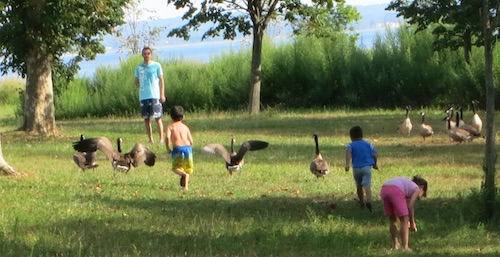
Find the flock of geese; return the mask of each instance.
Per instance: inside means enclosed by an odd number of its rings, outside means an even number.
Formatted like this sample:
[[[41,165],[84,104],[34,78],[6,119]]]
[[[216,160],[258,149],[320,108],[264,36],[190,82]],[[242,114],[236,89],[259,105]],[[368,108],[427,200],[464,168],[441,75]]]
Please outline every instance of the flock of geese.
[[[453,106],[445,110],[447,116],[443,119],[445,122],[445,130],[448,136],[455,142],[461,143],[469,142],[477,138],[486,138],[481,132],[482,128],[482,121],[477,112],[477,101],[472,100],[473,114],[471,121],[467,124],[463,119],[463,111],[461,107],[458,107],[458,111],[455,111]],[[406,115],[404,120],[398,124],[397,131],[404,136],[409,136],[413,127],[409,115],[410,106],[406,106]],[[419,128],[419,132],[423,139],[424,140],[434,134],[433,128],[425,122],[425,113],[421,111],[421,123]]]
[[[79,141],[73,142],[73,148],[78,152],[73,155],[73,159],[76,165],[83,171],[89,169],[94,169],[98,167],[97,160],[97,151],[102,152],[111,163],[114,170],[128,173],[132,167],[137,167],[143,163],[148,166],[154,166],[156,159],[156,155],[149,149],[141,143],[136,143],[132,149],[128,153],[123,153],[121,147],[123,140],[121,137],[116,140],[117,149],[115,150],[111,141],[107,137],[90,138],[86,139],[82,134]],[[215,143],[209,144],[201,148],[201,152],[213,154],[219,153],[225,161],[226,168],[231,175],[236,171],[240,171],[243,165],[244,161],[243,157],[247,151],[254,151],[264,149],[268,147],[269,143],[258,140],[250,140],[242,143],[237,153],[234,149],[235,138],[232,138],[230,151],[220,144]]]
[[[143,163],[150,167],[155,165],[156,155],[141,143],[136,143],[132,149],[128,153],[123,153],[121,149],[123,138],[118,138],[116,142],[117,149],[115,150],[111,141],[105,137],[91,138],[87,139],[81,134],[80,140],[73,143],[73,148],[78,152],[73,155],[73,159],[76,165],[83,171],[90,169],[94,169],[98,167],[97,160],[98,158],[96,152],[101,151],[111,163],[114,170],[120,171],[128,173],[132,166],[137,167]],[[206,145],[201,148],[201,152],[211,154],[220,154],[225,162],[225,166],[230,175],[241,170],[244,163],[244,155],[249,151],[261,150],[268,147],[270,143],[259,140],[249,140],[242,143],[237,152],[235,151],[234,146],[236,141],[234,137],[231,139],[230,150],[228,150],[222,145],[217,143],[213,143]],[[310,164],[310,170],[317,178],[323,177],[329,173],[329,165],[327,161],[323,159],[319,149],[318,135],[314,133],[313,137],[315,142],[316,156]]]
[[[73,142],[73,148],[78,152],[73,155],[73,159],[76,165],[83,171],[89,169],[94,169],[98,167],[97,160],[97,151],[102,152],[111,163],[114,170],[120,171],[128,173],[132,167],[137,167],[143,163],[148,166],[154,166],[156,159],[156,155],[149,149],[141,143],[136,143],[129,152],[123,153],[121,145],[123,142],[123,138],[118,138],[116,142],[116,151],[112,143],[107,137],[88,138],[87,140],[82,134],[79,141]],[[473,116],[469,124],[463,120],[463,112],[460,106],[456,112],[453,106],[444,111],[448,115],[444,118],[446,133],[453,141],[460,143],[465,142],[469,142],[476,138],[485,136],[481,134],[482,126],[482,121],[477,112],[477,101],[472,100]],[[244,155],[249,151],[253,151],[265,149],[269,146],[268,142],[257,140],[250,140],[243,142],[237,152],[234,150],[235,138],[231,138],[230,150],[228,150],[222,145],[217,143],[213,143],[206,145],[201,148],[201,152],[211,154],[220,154],[225,162],[225,166],[230,175],[237,171],[241,170],[244,163]],[[314,133],[313,137],[315,144],[316,155],[310,164],[310,172],[318,178],[326,176],[329,172],[329,165],[327,161],[323,159],[319,149],[318,135]],[[409,116],[410,106],[406,106],[406,112],[405,119],[398,125],[397,130],[401,135],[409,136],[413,127]],[[425,113],[421,112],[421,123],[419,129],[420,135],[424,140],[434,134],[433,128],[425,122]],[[0,170],[8,174],[15,174],[14,170],[3,158],[0,145]]]
[[[123,153],[121,148],[122,138],[117,138],[117,150],[115,150],[112,143],[108,138],[104,137],[93,138],[85,139],[83,135],[80,135],[80,141],[73,142],[73,147],[78,153],[74,154],[73,159],[76,164],[83,170],[88,169],[94,169],[98,167],[96,150],[98,150],[102,152],[111,163],[114,170],[122,171],[128,173],[132,166],[137,167],[143,163],[149,166],[154,166],[156,158],[156,155],[141,143],[136,143],[132,149],[128,153]]]

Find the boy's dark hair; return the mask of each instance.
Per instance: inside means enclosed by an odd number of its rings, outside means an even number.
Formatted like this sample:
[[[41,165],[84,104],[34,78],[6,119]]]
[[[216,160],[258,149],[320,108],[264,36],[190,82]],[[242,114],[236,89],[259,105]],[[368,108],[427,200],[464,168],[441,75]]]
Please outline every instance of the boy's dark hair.
[[[145,50],[150,50],[152,53],[152,49],[148,46],[144,46],[141,52],[141,53]]]
[[[427,181],[419,176],[414,176],[412,179],[413,182],[419,186],[421,186],[424,191],[423,196],[424,197],[426,197],[427,189]]]
[[[355,126],[351,128],[349,133],[351,138],[354,139],[359,139],[363,138],[363,132],[361,127],[359,126]]]
[[[176,105],[172,107],[170,111],[170,115],[173,121],[179,121],[183,119],[184,115],[184,110],[182,106]]]

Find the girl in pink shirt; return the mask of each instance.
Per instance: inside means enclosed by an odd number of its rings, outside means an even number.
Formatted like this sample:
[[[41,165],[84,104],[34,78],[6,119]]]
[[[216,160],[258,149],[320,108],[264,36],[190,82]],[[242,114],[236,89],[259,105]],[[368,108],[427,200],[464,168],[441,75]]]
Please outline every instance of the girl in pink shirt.
[[[403,250],[410,251],[409,244],[409,230],[417,231],[417,229],[414,217],[414,207],[416,200],[426,196],[427,188],[427,181],[415,175],[412,180],[402,177],[398,177],[391,179],[383,184],[380,195],[383,202],[385,215],[389,217],[390,223],[389,227],[394,249],[400,249],[400,244],[398,238],[398,217],[400,222],[399,227]]]

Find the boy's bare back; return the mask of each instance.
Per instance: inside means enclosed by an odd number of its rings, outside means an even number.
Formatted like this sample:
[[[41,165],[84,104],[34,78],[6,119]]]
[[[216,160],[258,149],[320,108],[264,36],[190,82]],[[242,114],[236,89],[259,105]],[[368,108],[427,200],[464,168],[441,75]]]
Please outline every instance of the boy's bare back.
[[[189,127],[180,121],[176,121],[167,126],[166,132],[166,145],[168,150],[169,148],[169,144],[172,144],[172,147],[175,148],[181,146],[191,146],[193,145],[193,141]]]

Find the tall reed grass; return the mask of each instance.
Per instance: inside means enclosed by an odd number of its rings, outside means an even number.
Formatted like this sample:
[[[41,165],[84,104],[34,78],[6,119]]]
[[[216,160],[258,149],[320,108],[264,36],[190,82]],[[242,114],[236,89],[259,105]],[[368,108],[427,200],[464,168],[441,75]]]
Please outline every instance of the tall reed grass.
[[[263,47],[261,101],[263,108],[355,108],[359,109],[374,108],[396,108],[408,105],[439,108],[453,104],[469,107],[472,99],[480,100],[480,108],[485,107],[484,73],[482,48],[475,48],[472,53],[470,65],[465,63],[461,49],[433,52],[433,36],[429,30],[415,34],[413,28],[402,27],[396,30],[388,29],[384,36],[379,36],[372,49],[359,48],[347,35],[338,34],[328,38],[298,37],[289,42],[277,44],[267,39]],[[167,105],[181,104],[189,110],[243,110],[248,104],[250,85],[250,71],[251,53],[249,49],[229,52],[214,57],[207,63],[170,59],[165,60],[157,59],[163,66],[167,98]],[[118,115],[136,115],[138,111],[137,90],[134,86],[133,74],[136,65],[142,61],[141,56],[132,56],[114,67],[99,66],[91,78],[77,78],[56,96],[56,118],[61,119],[80,117],[100,117]],[[495,68],[500,65],[500,50],[495,49]],[[7,91],[9,102],[14,101],[13,91]],[[500,73],[495,73],[495,81],[500,80]]]

